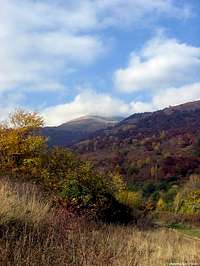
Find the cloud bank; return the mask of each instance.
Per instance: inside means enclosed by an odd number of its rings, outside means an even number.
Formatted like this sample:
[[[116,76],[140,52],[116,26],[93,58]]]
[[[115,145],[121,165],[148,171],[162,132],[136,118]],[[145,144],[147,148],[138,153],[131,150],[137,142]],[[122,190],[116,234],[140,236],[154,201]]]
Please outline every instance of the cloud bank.
[[[182,86],[184,87],[166,89],[155,93],[151,100],[147,102],[143,101],[134,101],[127,102],[118,98],[112,97],[111,95],[103,93],[98,93],[93,90],[86,90],[75,97],[72,101],[67,103],[49,107],[43,110],[42,112],[46,125],[52,126],[61,124],[71,120],[85,115],[92,114],[103,116],[116,116],[116,115],[125,117],[135,113],[154,111],[160,109],[173,105],[176,105],[191,101],[200,100],[200,82],[192,84]]]
[[[85,6],[80,5],[79,9],[74,11],[69,2],[69,8],[58,4],[52,1],[45,1],[5,0],[7,1],[0,0],[1,9],[0,12],[0,44],[0,91],[11,90],[33,90],[39,88],[45,90],[52,90],[54,86],[57,89],[62,87],[62,78],[68,74],[72,68],[74,68],[93,63],[105,50],[103,42],[97,35],[84,32],[93,25],[93,20]]]
[[[147,42],[148,43],[138,52],[133,52],[130,56],[128,67],[119,69],[115,73],[114,78],[115,86],[120,90],[126,92],[130,92],[148,90],[152,90],[165,89],[174,86],[178,87],[191,82],[196,82],[199,80],[200,66],[200,47],[196,47],[179,42],[175,39],[170,39],[163,37],[157,37]]]
[[[1,9],[0,16],[0,90],[32,89],[33,87],[51,91],[53,86],[48,86],[48,84],[55,84],[55,88],[62,87],[62,77],[68,75],[71,68],[77,68],[86,64],[94,63],[105,51],[110,43],[99,33],[104,29],[111,27],[125,27],[129,26],[133,27],[141,23],[145,16],[153,20],[160,15],[171,17],[180,18],[186,17],[190,15],[190,11],[187,6],[179,7],[169,0],[111,0],[107,1],[103,0],[87,0],[83,1],[79,0],[36,1],[32,0],[0,0]]]

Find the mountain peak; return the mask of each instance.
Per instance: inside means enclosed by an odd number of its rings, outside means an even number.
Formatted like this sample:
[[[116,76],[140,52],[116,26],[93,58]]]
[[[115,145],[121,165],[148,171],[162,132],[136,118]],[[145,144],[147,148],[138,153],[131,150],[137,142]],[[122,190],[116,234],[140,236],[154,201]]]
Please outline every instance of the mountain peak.
[[[95,115],[85,115],[69,121],[61,125],[61,126],[64,125],[71,123],[82,122],[84,123],[86,120],[90,120],[93,121],[91,120],[98,122],[109,123],[113,123],[115,124],[121,121],[122,119],[123,121],[123,117],[107,117]]]
[[[86,138],[87,138],[93,133],[100,130],[115,126],[117,124],[124,118],[120,117],[105,117],[94,115],[86,115],[81,117],[80,117],[65,123],[57,127],[51,127],[45,128],[43,129],[43,133],[49,140],[49,144],[52,146],[69,146],[74,143]]]

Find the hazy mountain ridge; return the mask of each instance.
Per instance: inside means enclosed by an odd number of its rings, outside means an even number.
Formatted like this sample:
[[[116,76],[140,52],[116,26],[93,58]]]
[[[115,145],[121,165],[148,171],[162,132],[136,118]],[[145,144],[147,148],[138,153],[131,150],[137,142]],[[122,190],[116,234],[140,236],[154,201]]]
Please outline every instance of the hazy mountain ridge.
[[[175,131],[179,131],[180,129],[184,131],[190,130],[195,131],[200,127],[200,121],[199,117],[200,111],[200,101],[197,101],[184,104],[163,109],[158,111],[152,112],[140,113],[134,114],[126,118],[117,124],[111,129],[102,130],[94,134],[94,139],[98,133],[102,135],[97,137],[106,136],[110,134],[117,135],[118,137],[125,138],[131,135],[134,137],[140,137],[142,133],[145,135],[158,133],[163,130],[170,131],[168,130]],[[191,126],[197,126],[195,127]]]
[[[124,118],[120,117],[107,117],[97,116],[87,115],[89,116],[84,116],[70,121],[60,125],[56,127],[46,127],[42,129],[42,133],[48,138],[48,142],[50,146],[70,146],[73,144],[78,142],[83,139],[89,138],[90,134],[94,133],[95,132],[109,127],[113,127],[115,125]]]

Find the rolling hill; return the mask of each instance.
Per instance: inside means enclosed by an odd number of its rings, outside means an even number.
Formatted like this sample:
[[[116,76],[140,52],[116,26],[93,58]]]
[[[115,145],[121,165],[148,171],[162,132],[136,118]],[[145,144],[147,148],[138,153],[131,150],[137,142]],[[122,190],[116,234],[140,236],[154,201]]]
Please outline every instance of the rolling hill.
[[[114,127],[101,130],[95,133],[87,139],[75,144],[73,147],[81,156],[94,162],[96,166],[103,170],[110,170],[117,169],[131,182],[135,180],[160,180],[175,177],[180,179],[200,169],[200,142],[198,142],[200,135],[200,101],[196,101],[168,108],[150,113],[134,114],[114,126]]]
[[[79,118],[65,123],[59,126],[55,127],[46,127],[42,129],[42,134],[48,138],[48,142],[50,146],[70,146],[73,144],[78,142],[83,139],[89,138],[90,135],[95,132],[99,130],[107,128],[111,128],[123,119],[122,117],[110,117],[90,116],[84,116]]]

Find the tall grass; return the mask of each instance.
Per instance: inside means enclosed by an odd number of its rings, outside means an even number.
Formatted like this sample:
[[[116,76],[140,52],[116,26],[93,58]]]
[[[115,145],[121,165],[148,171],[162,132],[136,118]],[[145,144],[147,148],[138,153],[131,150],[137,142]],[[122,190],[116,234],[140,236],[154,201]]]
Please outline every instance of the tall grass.
[[[39,191],[37,187],[30,184],[14,184],[7,181],[1,181],[0,184],[0,224],[4,224],[16,221],[20,221],[28,223],[36,224],[45,219],[50,209],[50,204],[46,201],[44,199]]]
[[[41,228],[34,229],[30,231],[23,227],[20,236],[16,237],[14,228],[9,234],[4,236],[3,245],[1,246],[0,253],[1,260],[0,265],[78,265],[90,266],[92,265],[99,266],[110,265],[117,266],[140,265],[145,266],[164,265],[168,265],[173,262],[180,263],[188,263],[190,266],[193,263],[200,263],[200,253],[199,255],[200,246],[200,242],[185,237],[177,232],[167,230],[147,231],[143,232],[131,227],[112,226],[108,226],[101,228],[97,228],[87,225],[87,227],[78,228],[75,231],[71,230],[63,237],[54,229],[50,228],[46,231],[41,230]]]
[[[168,265],[171,263],[184,263],[200,265],[200,241],[194,240],[186,237],[178,232],[166,229],[154,229],[143,231],[131,226],[122,226],[99,224],[92,224],[78,217],[71,215],[63,208],[53,212],[50,208],[49,202],[44,202],[37,188],[25,185],[21,186],[12,185],[8,183],[1,183],[0,210],[0,265],[5,266],[9,265],[18,266],[34,265],[38,266],[42,265],[77,266],[81,265],[86,266],[105,266],[109,265],[118,266],[153,266]]]

